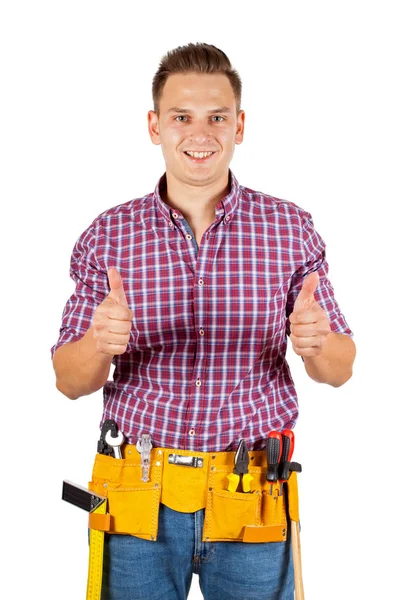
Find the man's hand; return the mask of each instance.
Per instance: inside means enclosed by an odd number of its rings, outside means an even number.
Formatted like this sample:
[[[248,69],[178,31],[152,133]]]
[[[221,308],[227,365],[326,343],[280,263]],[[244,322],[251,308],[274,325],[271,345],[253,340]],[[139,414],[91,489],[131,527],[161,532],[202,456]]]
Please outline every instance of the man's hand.
[[[291,334],[290,339],[292,343],[294,352],[300,356],[307,357],[317,356],[321,353],[324,346],[331,331],[328,315],[317,302],[314,297],[314,293],[318,286],[319,280],[319,276],[317,272],[313,272],[306,277],[301,290],[295,302],[293,310],[289,318],[291,324],[290,327]]]
[[[91,326],[93,331],[93,337],[96,341],[96,346],[97,350],[105,354],[112,355],[122,355],[126,350],[130,334],[133,316],[133,311],[129,309],[124,290],[122,278],[117,270],[113,267],[108,270],[108,278],[111,289],[109,294],[101,304],[97,308],[94,314]]]

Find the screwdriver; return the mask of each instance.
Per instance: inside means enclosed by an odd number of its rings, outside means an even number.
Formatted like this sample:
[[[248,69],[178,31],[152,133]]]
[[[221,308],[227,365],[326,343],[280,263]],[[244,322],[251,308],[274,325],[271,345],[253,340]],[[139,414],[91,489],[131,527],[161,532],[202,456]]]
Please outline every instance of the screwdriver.
[[[286,482],[290,474],[290,461],[293,454],[294,448],[294,434],[292,430],[288,429],[284,429],[281,433],[282,441],[282,451],[281,460],[279,466],[279,475],[280,489],[279,494],[282,495],[283,482]]]
[[[274,430],[274,431],[269,432],[267,439],[267,473],[266,477],[267,481],[271,482],[270,489],[270,496],[273,492],[273,484],[278,480],[279,470],[279,464],[282,452],[282,437],[279,431]]]

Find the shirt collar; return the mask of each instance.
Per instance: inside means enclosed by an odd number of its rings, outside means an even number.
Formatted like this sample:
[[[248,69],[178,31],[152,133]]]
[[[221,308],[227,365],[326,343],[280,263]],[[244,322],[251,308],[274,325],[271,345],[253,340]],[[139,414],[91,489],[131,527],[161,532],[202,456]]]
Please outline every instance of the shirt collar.
[[[229,168],[229,192],[216,206],[216,218],[219,219],[223,218],[225,222],[229,221],[232,217],[237,207],[240,195],[240,187],[238,181],[231,170]],[[170,226],[175,227],[172,216],[174,212],[180,214],[179,210],[174,209],[164,202],[159,192],[165,188],[166,182],[166,173],[165,171],[158,181],[154,191],[154,195],[157,207]]]

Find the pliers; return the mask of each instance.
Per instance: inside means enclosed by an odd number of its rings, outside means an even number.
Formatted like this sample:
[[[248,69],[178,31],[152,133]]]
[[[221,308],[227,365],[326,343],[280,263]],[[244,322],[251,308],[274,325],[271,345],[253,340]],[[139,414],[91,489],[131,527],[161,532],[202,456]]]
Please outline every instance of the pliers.
[[[239,443],[238,449],[235,455],[235,466],[232,473],[230,473],[227,477],[229,481],[228,491],[233,492],[237,491],[241,479],[242,483],[242,489],[243,493],[250,493],[250,483],[253,478],[248,472],[249,456],[246,444],[244,439],[241,439]]]

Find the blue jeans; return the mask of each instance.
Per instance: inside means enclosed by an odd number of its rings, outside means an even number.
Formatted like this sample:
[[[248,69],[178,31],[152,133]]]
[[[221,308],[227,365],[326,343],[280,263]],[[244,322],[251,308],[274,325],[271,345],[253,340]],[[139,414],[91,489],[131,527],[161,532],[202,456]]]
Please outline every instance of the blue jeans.
[[[254,543],[232,542],[201,542],[205,509],[192,513],[180,513],[160,504],[158,536],[155,542],[127,535],[105,534],[102,600],[187,600],[193,573],[199,574],[199,585],[205,600],[294,600],[294,576],[289,535],[287,542]]]

